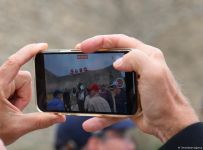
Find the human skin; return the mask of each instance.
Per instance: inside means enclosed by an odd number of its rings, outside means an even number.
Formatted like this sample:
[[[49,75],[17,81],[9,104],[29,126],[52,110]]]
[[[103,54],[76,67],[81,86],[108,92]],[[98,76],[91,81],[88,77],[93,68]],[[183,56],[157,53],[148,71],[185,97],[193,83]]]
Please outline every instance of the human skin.
[[[134,143],[128,139],[123,138],[114,136],[115,137],[111,136],[104,137],[108,139],[104,139],[106,140],[96,137],[93,136],[92,138],[91,136],[87,143],[84,149],[91,150],[136,150],[136,146],[135,143]]]
[[[41,112],[24,114],[22,111],[28,104],[30,101],[32,96],[31,81],[31,75],[29,72],[20,70],[21,66],[23,65],[38,53],[46,49],[49,46],[45,43],[41,43],[39,44],[31,44],[24,47],[8,58],[7,61],[0,66],[0,139],[2,139],[5,145],[11,144],[20,137],[25,134],[32,131],[48,127],[56,123],[64,122],[65,118],[64,116],[51,113],[39,113]]]
[[[187,100],[187,99],[182,93],[172,74],[165,61],[162,51],[157,48],[153,47],[142,42],[134,38],[124,35],[120,35],[100,35],[86,40],[76,45],[76,48],[81,50],[86,53],[94,52],[99,49],[124,48],[133,48],[133,50],[128,53],[121,58],[115,61],[113,65],[116,70],[123,71],[134,71],[139,74],[138,85],[142,110],[142,114],[130,118],[137,124],[138,128],[144,132],[155,136],[163,142],[165,142],[169,139],[174,135],[179,132],[186,127],[199,121],[199,120],[193,109]],[[110,118],[95,117],[90,119],[83,123],[83,128],[87,131],[94,131],[99,130],[123,119],[114,117]]]

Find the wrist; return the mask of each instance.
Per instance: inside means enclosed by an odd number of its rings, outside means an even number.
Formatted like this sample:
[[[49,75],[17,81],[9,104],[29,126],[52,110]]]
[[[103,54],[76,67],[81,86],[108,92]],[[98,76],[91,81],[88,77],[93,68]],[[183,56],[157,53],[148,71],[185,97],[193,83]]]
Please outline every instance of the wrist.
[[[199,122],[199,119],[196,114],[192,108],[188,103],[187,105],[180,108],[172,113],[174,114],[173,117],[170,118],[170,120],[165,121],[165,124],[158,128],[157,131],[156,135],[162,142],[166,142],[167,141],[175,135],[187,127],[195,123]]]

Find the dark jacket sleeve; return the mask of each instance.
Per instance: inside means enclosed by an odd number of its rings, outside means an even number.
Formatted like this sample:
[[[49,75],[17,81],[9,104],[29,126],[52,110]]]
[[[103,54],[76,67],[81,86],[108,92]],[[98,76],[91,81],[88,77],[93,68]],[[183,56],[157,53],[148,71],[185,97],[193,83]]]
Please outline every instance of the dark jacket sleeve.
[[[184,150],[188,149],[193,150],[203,150],[203,122],[199,122],[191,125],[187,127],[178,133],[166,142],[159,150]]]

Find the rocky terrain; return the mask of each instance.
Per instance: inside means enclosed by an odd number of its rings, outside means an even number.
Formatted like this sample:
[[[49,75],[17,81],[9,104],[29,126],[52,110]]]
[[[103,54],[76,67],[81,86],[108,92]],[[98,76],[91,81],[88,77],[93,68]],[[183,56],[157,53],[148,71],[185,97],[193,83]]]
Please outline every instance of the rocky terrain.
[[[81,1],[71,0],[60,0],[62,1],[50,0],[0,0],[0,63],[2,64],[6,59],[10,55],[23,46],[29,43],[44,42],[49,42],[49,48],[73,48],[75,44],[89,37],[100,34],[107,34],[120,33],[135,37],[149,44],[160,48],[164,53],[168,64],[182,88],[185,94],[191,102],[197,112],[200,112],[201,106],[201,100],[203,96],[203,41],[203,31],[202,27],[203,23],[203,1],[197,0],[167,0],[169,1],[157,0],[152,1],[146,0],[85,0]],[[47,129],[31,133],[23,137],[13,144],[8,146],[8,150],[52,150],[54,127]],[[146,136],[138,131],[135,131],[139,149],[143,150],[148,149],[153,150],[160,146],[160,143],[151,136]],[[35,107],[35,96],[33,96],[33,101],[25,111],[26,112],[38,111]],[[23,68],[34,73],[33,64],[31,61]],[[203,114],[199,113],[202,118],[203,120]]]

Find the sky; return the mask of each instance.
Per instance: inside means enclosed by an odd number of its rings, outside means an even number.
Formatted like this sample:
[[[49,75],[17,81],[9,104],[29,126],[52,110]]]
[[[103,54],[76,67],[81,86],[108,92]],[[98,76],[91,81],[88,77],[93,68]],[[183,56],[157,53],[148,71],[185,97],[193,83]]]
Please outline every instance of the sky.
[[[113,64],[114,61],[123,56],[123,53],[93,53],[89,54],[79,54],[89,58],[87,59],[78,59],[78,54],[50,54],[46,54],[44,58],[45,66],[45,68],[54,74],[58,76],[70,75],[70,69],[77,69],[87,67],[88,70],[97,70],[102,69],[109,66]]]

